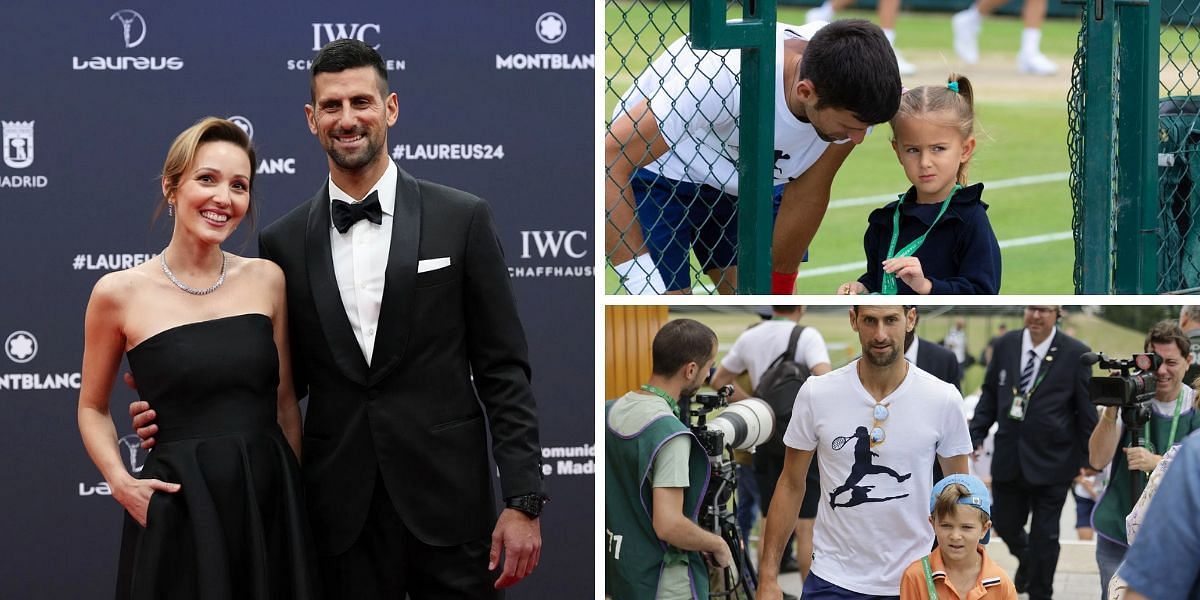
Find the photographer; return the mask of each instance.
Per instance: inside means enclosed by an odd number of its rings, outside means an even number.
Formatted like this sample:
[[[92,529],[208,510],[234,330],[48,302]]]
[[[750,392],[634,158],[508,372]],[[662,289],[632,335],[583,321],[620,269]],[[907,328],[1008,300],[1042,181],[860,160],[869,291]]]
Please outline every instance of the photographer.
[[[1200,426],[1200,411],[1196,410],[1196,393],[1182,381],[1192,362],[1189,340],[1173,321],[1164,321],[1155,325],[1148,334],[1144,346],[1144,351],[1156,353],[1163,360],[1155,373],[1157,379],[1153,399],[1150,403],[1150,416],[1142,432],[1143,446],[1131,447],[1131,433],[1124,425],[1120,406],[1107,406],[1089,441],[1089,458],[1094,468],[1102,469],[1111,462],[1113,466],[1108,487],[1093,513],[1094,528],[1098,532],[1096,556],[1105,598],[1109,581],[1124,557],[1128,547],[1125,520],[1132,507],[1131,488],[1136,477],[1140,488],[1145,482],[1145,475],[1156,467],[1166,451]]]
[[[606,405],[605,451],[606,573],[606,593],[617,600],[708,598],[708,573],[700,552],[708,553],[716,564],[724,568],[732,562],[730,548],[722,538],[701,528],[695,521],[705,490],[709,470],[706,452],[680,417],[678,398],[692,396],[701,388],[714,363],[718,341],[712,329],[691,319],[678,319],[664,324],[652,342],[652,374],[647,384]]]

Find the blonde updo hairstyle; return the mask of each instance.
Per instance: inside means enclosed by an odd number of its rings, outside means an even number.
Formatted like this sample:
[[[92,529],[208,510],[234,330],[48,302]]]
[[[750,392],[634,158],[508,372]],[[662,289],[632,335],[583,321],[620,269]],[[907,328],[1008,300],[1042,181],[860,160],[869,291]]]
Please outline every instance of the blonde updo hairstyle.
[[[231,143],[246,152],[250,165],[250,190],[254,187],[256,156],[255,150],[247,133],[236,124],[228,120],[210,116],[202,119],[179,134],[172,143],[169,149],[161,172],[164,194],[154,214],[155,220],[166,209],[169,199],[178,189],[185,172],[192,163],[199,147],[207,142],[222,141]],[[252,231],[256,222],[256,211],[252,201],[248,213]]]
[[[908,90],[902,94],[898,111],[890,122],[893,132],[893,142],[895,142],[895,127],[897,119],[903,116],[920,118],[957,128],[965,141],[973,135],[975,118],[973,103],[973,89],[967,76],[951,73],[948,78],[947,85],[927,85]],[[968,161],[960,164],[957,173],[957,183],[967,185]],[[959,89],[956,93],[948,84],[956,84]]]

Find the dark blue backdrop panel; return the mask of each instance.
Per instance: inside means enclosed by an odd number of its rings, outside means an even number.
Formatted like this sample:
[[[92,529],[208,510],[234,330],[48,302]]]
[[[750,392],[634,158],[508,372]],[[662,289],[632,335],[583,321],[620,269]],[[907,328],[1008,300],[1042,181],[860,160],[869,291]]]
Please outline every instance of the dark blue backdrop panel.
[[[181,6],[158,2],[14,2],[0,21],[0,123],[4,135],[0,169],[0,333],[5,352],[0,361],[0,550],[0,598],[105,598],[113,590],[121,512],[81,446],[76,421],[84,307],[98,277],[152,257],[168,241],[169,220],[150,221],[160,194],[157,176],[169,143],[178,132],[205,115],[236,117],[251,131],[261,159],[253,198],[262,227],[313,194],[327,175],[325,155],[306,126],[303,107],[309,98],[307,67],[318,47],[337,37],[356,37],[376,47],[388,63],[390,87],[399,95],[400,120],[389,132],[389,154],[409,173],[476,193],[491,202],[529,340],[551,503],[543,520],[544,551],[538,571],[509,594],[510,598],[585,597],[593,590],[593,427],[590,406],[593,384],[593,214],[594,8],[590,3],[556,0],[355,3],[344,10],[321,2],[252,3],[218,0]],[[120,436],[131,434],[125,408],[135,395],[118,382],[113,386],[112,407]],[[245,224],[225,248],[253,256],[256,248],[254,232]]]

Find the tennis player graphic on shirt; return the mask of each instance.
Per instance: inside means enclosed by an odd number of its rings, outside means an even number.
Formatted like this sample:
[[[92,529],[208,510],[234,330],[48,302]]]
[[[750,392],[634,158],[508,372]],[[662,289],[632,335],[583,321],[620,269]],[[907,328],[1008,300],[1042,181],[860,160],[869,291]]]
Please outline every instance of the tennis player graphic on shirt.
[[[908,493],[896,496],[873,498],[868,495],[875,486],[861,486],[857,485],[865,476],[873,474],[886,474],[896,479],[897,482],[903,482],[911,477],[911,473],[901,475],[889,467],[874,464],[872,458],[880,456],[871,450],[870,439],[867,428],[859,425],[853,435],[835,438],[830,446],[835,451],[840,451],[849,439],[855,439],[854,453],[855,461],[845,482],[829,494],[831,508],[850,507],[869,502],[880,502],[907,497]],[[836,497],[847,490],[851,491],[849,500],[841,504],[836,503]]]

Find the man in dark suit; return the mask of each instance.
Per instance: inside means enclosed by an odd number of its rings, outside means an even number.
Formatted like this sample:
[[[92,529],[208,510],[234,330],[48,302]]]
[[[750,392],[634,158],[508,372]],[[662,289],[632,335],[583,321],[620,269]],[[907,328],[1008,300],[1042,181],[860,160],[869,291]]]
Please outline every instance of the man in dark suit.
[[[961,370],[956,356],[954,352],[943,346],[916,336],[915,327],[906,334],[905,345],[905,358],[915,363],[917,367],[958,388],[961,382]],[[919,306],[917,317],[919,322]],[[939,466],[935,463],[935,469]]]
[[[297,397],[309,396],[303,440],[305,495],[327,598],[494,598],[537,567],[541,543],[539,515],[544,502],[537,423],[525,338],[489,208],[483,200],[455,189],[415,179],[398,168],[388,156],[387,130],[398,118],[398,97],[389,91],[380,54],[358,40],[337,40],[324,47],[313,61],[308,126],[327,152],[330,176],[315,195],[261,232],[260,255],[279,264],[286,275],[290,342]],[[496,516],[486,440],[489,428],[506,509]]]
[[[1051,598],[1053,578],[1060,549],[1058,541],[1060,514],[1073,479],[1087,463],[1086,446],[1098,416],[1088,397],[1089,367],[1080,365],[1080,356],[1090,348],[1056,329],[1059,306],[1026,306],[1024,314],[1024,328],[998,338],[969,430],[977,452],[993,422],[999,422],[992,465],[994,528],[1020,562],[1014,581],[1020,593],[1027,589],[1031,600]],[[1032,510],[1031,530],[1026,534],[1024,525]]]

